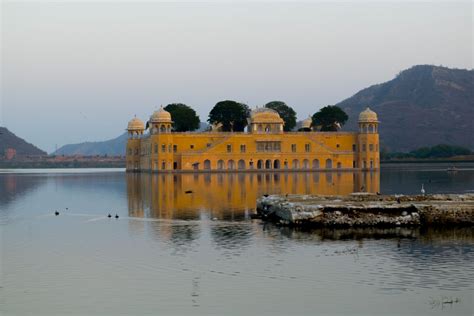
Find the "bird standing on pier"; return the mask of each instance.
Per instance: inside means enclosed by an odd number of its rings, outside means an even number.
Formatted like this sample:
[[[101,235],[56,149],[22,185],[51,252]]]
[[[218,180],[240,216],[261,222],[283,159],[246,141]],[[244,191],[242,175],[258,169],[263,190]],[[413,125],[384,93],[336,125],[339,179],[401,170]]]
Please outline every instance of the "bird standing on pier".
[[[424,195],[425,195],[424,183],[423,185],[422,183],[421,190],[421,194]]]

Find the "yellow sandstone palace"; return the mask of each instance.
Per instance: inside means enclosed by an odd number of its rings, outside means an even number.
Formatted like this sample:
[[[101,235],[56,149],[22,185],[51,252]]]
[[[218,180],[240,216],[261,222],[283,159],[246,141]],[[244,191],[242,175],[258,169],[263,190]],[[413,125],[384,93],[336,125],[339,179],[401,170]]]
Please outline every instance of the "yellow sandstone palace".
[[[275,110],[264,108],[257,108],[250,113],[248,132],[172,132],[172,118],[170,113],[161,108],[152,114],[148,122],[148,130],[146,134],[144,122],[134,117],[128,124],[128,139],[126,153],[126,171],[157,172],[264,171],[313,171],[334,169],[343,170],[379,170],[379,149],[378,120],[376,113],[368,108],[359,114],[359,132],[317,132],[313,131],[297,132],[283,132],[284,121]],[[303,128],[311,129],[311,117],[303,122]]]

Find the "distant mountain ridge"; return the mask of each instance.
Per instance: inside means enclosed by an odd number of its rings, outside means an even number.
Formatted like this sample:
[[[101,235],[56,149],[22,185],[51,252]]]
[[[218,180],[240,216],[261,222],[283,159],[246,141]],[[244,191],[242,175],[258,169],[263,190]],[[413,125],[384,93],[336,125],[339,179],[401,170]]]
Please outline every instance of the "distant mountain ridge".
[[[123,134],[116,138],[110,140],[94,142],[86,142],[75,144],[71,144],[65,145],[61,147],[52,154],[54,155],[64,155],[68,156],[73,155],[79,155],[88,156],[97,155],[120,156],[125,156],[125,150],[127,139],[127,133],[123,133]],[[207,123],[201,122],[198,131],[202,131],[206,129],[209,125]]]
[[[125,148],[127,140],[127,133],[123,133],[123,134],[116,138],[110,140],[94,142],[86,142],[75,144],[70,144],[62,146],[58,150],[53,153],[53,155],[67,155],[65,156],[75,155],[92,156],[97,155],[120,156],[125,156]]]
[[[442,143],[463,146],[474,150],[474,70],[454,69],[429,65],[417,65],[403,71],[394,79],[384,83],[374,85],[360,91],[353,96],[337,104],[350,116],[344,129],[353,130],[357,127],[357,118],[360,111],[369,106],[377,113],[380,121],[380,132],[381,144],[389,151],[408,151],[425,146],[431,146]]]
[[[28,143],[23,139],[17,136],[6,128],[4,127],[0,127],[0,157],[4,154],[6,149],[11,148],[16,150],[16,155],[21,156],[43,156],[48,154],[32,144]]]

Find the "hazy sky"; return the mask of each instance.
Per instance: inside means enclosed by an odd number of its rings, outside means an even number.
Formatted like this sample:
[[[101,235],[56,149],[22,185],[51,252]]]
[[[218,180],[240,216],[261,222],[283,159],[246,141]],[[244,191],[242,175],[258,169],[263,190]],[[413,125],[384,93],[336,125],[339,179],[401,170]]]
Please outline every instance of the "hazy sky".
[[[1,8],[1,39],[2,51],[0,124],[48,152],[64,144],[113,138],[123,132],[129,119],[136,115],[144,120],[161,104],[176,102],[186,103],[196,109],[202,121],[206,121],[209,110],[220,100],[231,99],[244,102],[253,107],[274,100],[283,100],[293,107],[301,120],[323,106],[336,103],[371,85],[392,79],[399,71],[416,64],[430,64],[472,69],[473,57],[473,6],[471,2],[387,2],[381,3],[357,1],[341,3],[314,2],[188,2],[184,3],[146,2],[109,2],[29,2],[3,1]]]

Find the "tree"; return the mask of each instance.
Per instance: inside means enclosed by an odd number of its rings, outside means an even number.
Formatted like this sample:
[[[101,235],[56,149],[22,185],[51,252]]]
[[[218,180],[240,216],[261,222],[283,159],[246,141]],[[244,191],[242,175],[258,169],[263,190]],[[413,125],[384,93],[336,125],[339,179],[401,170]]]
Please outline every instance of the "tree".
[[[340,107],[334,106],[329,105],[324,107],[312,116],[312,127],[320,126],[320,131],[337,131],[339,127],[345,124],[348,119],[347,115]]]
[[[265,107],[268,108],[275,110],[285,122],[284,129],[284,131],[291,131],[296,125],[296,113],[293,109],[283,102],[281,101],[273,101],[266,104]]]
[[[250,111],[247,105],[230,100],[224,100],[226,101],[221,101],[216,104],[209,114],[208,122],[211,124],[222,124],[222,131],[243,131],[247,124],[247,119],[250,115]]]
[[[173,130],[177,132],[193,131],[199,128],[200,124],[200,120],[199,117],[194,110],[190,107],[184,104],[180,103],[173,103],[168,105],[163,109],[170,113],[173,120]]]

